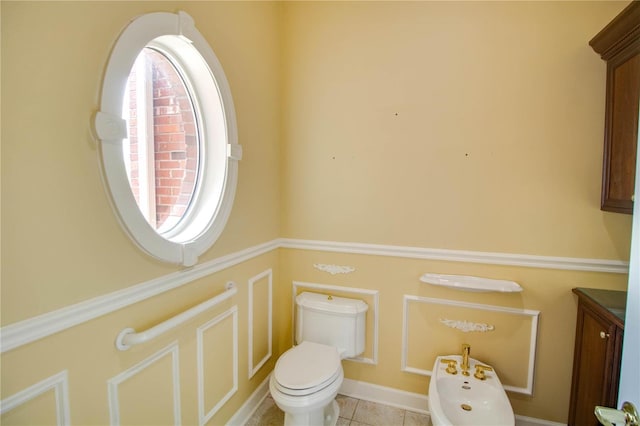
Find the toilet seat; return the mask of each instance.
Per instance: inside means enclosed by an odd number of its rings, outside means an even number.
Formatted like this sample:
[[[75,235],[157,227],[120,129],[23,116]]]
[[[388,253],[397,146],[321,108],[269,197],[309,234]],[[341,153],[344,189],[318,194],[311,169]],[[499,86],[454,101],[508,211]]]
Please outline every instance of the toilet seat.
[[[342,367],[340,357],[336,348],[312,342],[304,342],[286,352],[278,359],[274,371],[274,385],[282,393],[293,396],[303,396],[317,392],[330,385],[342,375]]]

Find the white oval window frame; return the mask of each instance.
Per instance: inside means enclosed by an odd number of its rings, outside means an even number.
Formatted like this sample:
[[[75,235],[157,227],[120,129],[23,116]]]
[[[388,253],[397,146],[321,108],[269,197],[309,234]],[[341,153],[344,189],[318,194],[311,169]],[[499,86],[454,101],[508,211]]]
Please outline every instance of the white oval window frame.
[[[237,162],[242,158],[242,150],[237,141],[237,127],[234,107],[229,85],[221,65],[210,46],[196,28],[193,19],[185,12],[171,13],[157,12],[140,16],[131,22],[120,35],[112,51],[106,68],[101,94],[100,110],[95,115],[93,125],[95,133],[100,142],[100,152],[105,186],[120,223],[131,238],[142,250],[159,260],[186,266],[193,266],[200,255],[210,248],[221,234],[229,218],[237,186]],[[123,101],[127,80],[138,54],[147,46],[152,46],[166,54],[176,64],[188,85],[198,120],[198,128],[202,139],[198,180],[192,201],[180,224],[169,233],[159,234],[145,219],[134,197],[127,175],[122,147],[123,141],[127,136],[127,123],[122,117]],[[212,100],[211,95],[217,94],[218,99]]]

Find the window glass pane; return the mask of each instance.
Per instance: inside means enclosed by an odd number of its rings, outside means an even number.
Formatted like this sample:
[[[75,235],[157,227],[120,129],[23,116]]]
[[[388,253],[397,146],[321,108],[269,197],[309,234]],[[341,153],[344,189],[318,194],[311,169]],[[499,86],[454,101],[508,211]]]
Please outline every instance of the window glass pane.
[[[151,226],[160,234],[169,231],[178,224],[185,214],[194,195],[198,174],[200,145],[195,114],[191,96],[181,76],[171,61],[161,53],[145,47],[138,57],[130,73],[124,98],[123,113],[128,123],[128,139],[123,144],[123,154],[131,188],[139,208]]]

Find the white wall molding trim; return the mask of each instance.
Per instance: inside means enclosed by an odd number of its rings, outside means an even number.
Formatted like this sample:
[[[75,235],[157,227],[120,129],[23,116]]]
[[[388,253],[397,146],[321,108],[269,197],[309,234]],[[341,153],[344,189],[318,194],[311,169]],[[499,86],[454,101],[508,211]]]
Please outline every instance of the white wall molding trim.
[[[280,238],[247,248],[198,265],[144,282],[125,289],[94,298],[2,327],[0,331],[0,353],[6,352],[150,298],[238,264],[280,248],[308,250],[408,258],[529,267],[539,268],[628,274],[628,262],[613,260],[556,257],[468,251],[359,243],[352,243]]]
[[[17,407],[30,401],[46,392],[53,390],[54,392],[56,404],[56,421],[58,426],[67,426],[71,424],[70,417],[69,399],[68,390],[68,371],[64,370],[11,396],[0,401],[0,415],[8,412]]]
[[[373,290],[349,287],[325,284],[312,283],[297,281],[293,281],[292,288],[292,313],[291,324],[296,324],[294,315],[296,311],[295,300],[298,293],[298,288],[301,287],[305,289],[316,289],[326,291],[337,291],[345,293],[350,293],[357,297],[357,295],[367,295],[373,298],[373,306],[369,306],[369,310],[374,316],[374,324],[372,348],[373,353],[371,358],[360,357],[352,358],[347,358],[347,360],[357,362],[376,365],[378,362],[379,306],[379,291]],[[292,327],[292,341],[295,342],[295,327]]]
[[[179,349],[178,342],[175,341],[166,347],[107,381],[110,418],[110,424],[116,426],[121,424],[120,413],[120,404],[118,390],[119,385],[133,377],[160,360],[167,356],[171,356],[173,390],[172,388],[173,401],[174,424],[178,425],[181,424],[180,376],[179,371],[180,367],[179,362]]]
[[[235,305],[226,311],[218,315],[197,328],[197,344],[198,398],[199,425],[204,425],[211,419],[238,390],[238,359],[239,355],[238,348],[238,307]],[[232,352],[232,376],[233,384],[229,390],[212,408],[207,411],[205,404],[205,370],[204,335],[207,330],[217,325],[228,317],[231,317],[233,332],[232,331],[233,344],[232,348],[217,348],[220,349],[230,349]]]
[[[242,426],[246,424],[257,410],[269,394],[269,382],[271,375],[270,373],[231,418],[226,424],[229,426]]]
[[[258,245],[176,272],[132,286],[128,288],[101,296],[19,322],[5,326],[0,329],[0,354],[110,313],[158,295],[214,273],[218,272],[279,248],[279,240],[273,240],[266,243]]]
[[[273,276],[272,269],[269,269],[249,279],[248,284],[248,364],[248,377],[250,380],[272,356],[272,330],[273,316],[272,312],[273,300],[273,291],[272,286]],[[253,366],[254,348],[254,330],[253,326],[254,320],[254,307],[256,302],[254,299],[254,291],[255,283],[265,278],[267,279],[267,352],[263,358],[259,361],[257,365]]]
[[[456,250],[402,246],[360,243],[291,239],[281,239],[279,246],[283,248],[322,251],[395,257],[474,263],[517,266],[538,268],[596,272],[619,273],[624,274],[628,273],[628,262],[616,260],[560,257],[505,253]]]
[[[531,322],[529,341],[529,347],[527,373],[527,381],[526,386],[522,387],[503,385],[504,389],[510,391],[527,395],[532,395],[533,391],[533,384],[536,359],[538,326],[540,311],[534,310],[511,308],[506,307],[473,303],[444,299],[430,298],[412,295],[404,295],[403,300],[403,313],[401,359],[401,371],[427,376],[432,376],[432,371],[414,367],[408,366],[409,338],[409,306],[410,302],[452,306],[461,307],[485,311],[496,312],[522,316],[530,318]],[[424,330],[420,330],[421,338],[425,338],[424,334]]]

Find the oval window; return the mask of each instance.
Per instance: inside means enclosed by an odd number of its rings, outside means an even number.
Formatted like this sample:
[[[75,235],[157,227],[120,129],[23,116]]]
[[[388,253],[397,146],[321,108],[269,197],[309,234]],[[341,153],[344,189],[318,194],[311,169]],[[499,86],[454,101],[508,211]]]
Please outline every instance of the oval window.
[[[198,256],[211,247],[222,231],[229,216],[235,192],[237,176],[237,161],[241,158],[242,150],[238,144],[234,110],[229,86],[221,66],[210,47],[196,29],[190,16],[181,12],[177,14],[155,13],[144,15],[131,22],[117,40],[108,63],[102,88],[101,109],[95,116],[94,129],[100,141],[102,163],[107,189],[121,223],[128,234],[144,251],[159,259],[188,266],[195,264]]]

